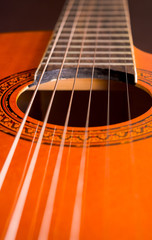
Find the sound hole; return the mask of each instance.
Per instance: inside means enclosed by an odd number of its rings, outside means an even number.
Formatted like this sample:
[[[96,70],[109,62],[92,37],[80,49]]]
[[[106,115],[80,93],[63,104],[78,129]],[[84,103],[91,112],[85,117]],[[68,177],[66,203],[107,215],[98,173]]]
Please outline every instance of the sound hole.
[[[129,107],[132,119],[137,117],[141,115],[150,109],[152,101],[151,102],[151,97],[148,93],[141,89],[132,85],[128,85],[129,93],[129,100],[127,97],[126,84],[122,82],[111,81],[110,86],[110,107],[109,112],[110,120],[110,124],[115,124],[127,121],[129,119],[128,108]],[[98,89],[94,88],[92,92],[91,106],[90,110],[89,125],[90,127],[101,126],[107,125],[107,116],[108,94],[108,90],[107,81],[100,80],[105,83]],[[89,90],[80,89],[79,91],[75,90],[73,98],[69,121],[69,126],[80,127],[85,127],[88,106],[89,94]],[[65,89],[63,90],[61,89],[56,91],[55,97],[53,103],[49,117],[48,122],[52,124],[64,126],[68,108],[71,94],[71,91]],[[29,115],[33,118],[39,120],[43,121],[44,119],[47,108],[52,95],[53,90],[43,90],[38,91],[31,110]],[[20,109],[25,112],[30,100],[34,90],[29,90],[22,93],[17,100],[17,104]]]

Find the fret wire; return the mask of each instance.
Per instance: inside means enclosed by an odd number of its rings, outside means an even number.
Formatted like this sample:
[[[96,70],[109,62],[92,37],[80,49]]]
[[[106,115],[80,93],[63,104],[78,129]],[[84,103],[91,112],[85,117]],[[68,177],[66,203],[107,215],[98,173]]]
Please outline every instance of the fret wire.
[[[91,11],[93,12],[97,10],[98,11],[113,11],[111,12],[115,11],[124,11],[124,8],[119,7],[119,8],[116,9],[118,10],[113,9],[116,7],[111,8],[110,4],[108,9],[108,7],[100,6],[95,6],[95,10]],[[83,11],[81,12],[86,11],[89,9],[87,7],[83,7]],[[77,11],[75,10],[78,9],[73,7],[71,12],[73,11]]]
[[[113,31],[113,33],[115,29],[115,31],[119,30],[120,31],[127,30],[129,29],[122,27],[124,26],[120,27],[122,26],[111,26],[113,27],[109,26],[110,27],[106,26],[105,28],[99,28],[103,31]],[[89,29],[88,27],[88,31],[94,32],[98,31],[98,29],[93,27],[92,25]],[[85,28],[81,27],[76,27],[76,31],[81,32],[83,32],[83,29]],[[63,27],[65,28],[62,30],[67,31],[71,30],[71,27]]]
[[[101,4],[104,5],[102,4],[107,4],[107,2],[109,6],[110,5],[114,3],[117,4],[121,4],[122,2],[122,0],[118,1],[120,0],[115,1],[117,0],[113,1],[104,0],[106,1],[102,0]],[[89,5],[91,6],[95,6],[94,5],[96,1],[89,1]],[[82,6],[87,5],[88,7],[88,2],[87,0],[85,4],[85,1],[83,5],[80,4],[80,6]],[[73,5],[78,5],[79,3],[80,2],[75,2]],[[71,6],[71,5],[67,5],[70,6]]]
[[[109,59],[113,60],[118,60],[116,59],[120,60],[118,59],[122,60],[124,59],[128,60],[132,60],[132,57],[126,57],[122,56],[124,57],[112,57]],[[92,57],[81,57],[81,60],[91,60],[94,58]],[[53,60],[64,59],[61,57],[53,57],[52,56],[51,61]],[[74,60],[79,58],[77,57],[67,57],[66,60],[73,60],[74,58]],[[107,57],[96,57],[96,60],[99,60],[108,59]],[[47,59],[47,57],[44,57],[44,59]]]
[[[93,29],[89,29],[88,32],[90,31],[91,32],[95,32],[99,30],[102,31],[106,32],[104,31],[113,31],[111,32],[118,31],[126,31],[129,29],[127,28],[99,28],[101,29],[95,28],[97,29],[91,28]],[[76,32],[78,31],[83,33],[83,28],[76,28],[77,31]],[[71,29],[69,28],[63,28],[63,31],[68,31]]]
[[[121,16],[122,18],[122,16],[126,17],[126,16],[125,12],[119,11],[120,12],[116,11],[111,12],[113,11],[106,12],[108,11],[104,12],[106,11],[101,11],[99,12],[95,11],[90,15],[96,17],[101,16],[99,17],[103,16],[101,17],[105,16],[109,17],[107,16]],[[84,14],[83,11],[80,16],[80,17],[87,16],[87,10]],[[69,15],[65,15],[68,17],[71,17],[71,14],[73,16],[74,15],[75,16],[74,12],[71,11]]]
[[[102,8],[111,8],[109,9],[114,8],[112,9],[117,8],[124,9],[122,3],[118,4],[118,3],[113,4],[115,3],[111,3],[107,4],[102,3],[100,4],[91,4],[93,5],[88,4],[91,6],[97,8],[97,7]],[[86,8],[87,10],[88,5],[86,4],[82,5],[81,6],[85,9]],[[77,9],[77,5],[74,4],[72,8],[76,10]]]
[[[114,40],[116,39],[111,40],[103,39],[102,40],[100,39],[99,38],[98,43],[131,43],[129,42],[131,41],[122,39],[118,39]],[[81,39],[75,40],[74,39],[70,42],[73,43],[71,42],[76,43],[81,43]],[[58,43],[62,42],[63,43],[67,43],[67,40],[59,39]],[[91,40],[86,39],[85,42],[86,43],[95,43],[93,42],[95,41]]]
[[[103,0],[98,4],[97,2],[95,3],[91,3],[89,0],[89,6],[92,7],[100,6],[107,7],[123,7],[122,1],[120,2],[114,2],[116,3],[112,2],[103,2]],[[79,5],[82,7],[88,7],[88,0],[86,3],[82,4]],[[77,8],[77,4],[75,2],[72,6],[72,8]],[[66,10],[69,6],[70,8],[70,4],[68,7],[65,6],[65,8]]]
[[[111,63],[110,65],[113,66],[121,66],[119,67],[124,66],[134,66],[134,64],[132,63],[123,63],[119,62],[117,63]],[[106,62],[104,63],[97,63],[94,65],[99,66],[109,66],[109,63],[110,62]],[[77,63],[64,63],[64,66],[72,66],[70,67],[74,66],[77,66]],[[92,63],[80,63],[80,66],[92,66]],[[50,63],[48,64],[49,66],[54,65],[61,65],[61,63]],[[46,64],[42,62],[42,65],[44,65]]]
[[[117,6],[116,7],[120,6],[124,7],[123,3],[121,2],[123,1],[119,2],[114,1],[116,2],[111,1],[113,2],[107,2],[109,1],[104,2],[103,0],[102,1],[100,0],[100,2],[96,2],[92,3],[89,1],[89,5],[90,7],[99,6],[111,6],[109,7],[113,6]],[[80,2],[80,6],[83,7],[88,7],[88,0],[85,4],[85,1],[82,5]],[[73,7],[77,7],[77,3],[75,3],[71,6]],[[70,6],[69,4],[68,8]]]
[[[122,18],[117,20],[115,17],[115,19],[113,18],[109,19],[107,18],[105,19],[101,18],[100,21],[102,25],[118,24],[124,25],[126,24],[127,26],[127,21],[123,18],[122,20]],[[89,26],[95,24],[93,23],[97,23],[97,19],[94,18],[94,20],[90,20],[89,25]],[[84,24],[85,22],[85,18],[83,18],[83,20],[80,19],[77,24],[77,25]],[[74,20],[73,19],[71,20],[67,19],[66,24],[70,24],[69,25],[73,23]],[[56,26],[60,25],[60,22],[58,22],[58,24]]]
[[[113,0],[102,0],[102,3],[107,3],[105,4],[109,3],[110,3],[110,4],[114,2]],[[90,0],[89,3],[90,7],[92,3],[93,6],[94,4],[96,1],[97,0],[92,1]],[[122,0],[115,0],[115,3],[122,3]],[[79,3],[79,1],[77,1],[73,3],[75,4],[73,5],[78,5]],[[86,0],[86,4],[88,4],[88,0]],[[80,5],[81,7],[81,2]],[[69,4],[68,6],[70,6]],[[85,5],[85,2],[84,3]]]
[[[114,6],[112,9],[111,5],[108,9],[108,7],[98,6],[94,6],[94,10],[91,11],[94,12],[97,10],[103,12],[120,12],[121,11],[125,12],[127,11],[123,8],[119,7],[115,8]],[[71,10],[71,12],[76,12],[77,10],[78,9],[73,7]],[[83,6],[83,8],[82,13],[84,11],[88,11],[88,8]]]
[[[106,0],[102,0],[102,3],[100,0],[99,5],[101,2],[102,6],[104,4],[109,4],[110,2],[110,5],[115,3],[116,4],[122,4],[122,0],[113,0],[115,1],[111,0],[111,1]],[[78,5],[80,3],[80,7],[81,6],[87,5],[88,7],[88,0],[84,1],[84,2],[82,5],[79,1],[76,1],[72,4],[74,5]],[[93,5],[97,2],[95,1],[97,0],[93,1],[90,0],[89,3],[90,7],[93,6],[95,6]],[[65,8],[67,4],[65,2]],[[70,6],[72,5],[67,5]]]
[[[113,4],[122,4],[122,0],[113,0],[115,1],[111,0],[112,1],[104,0],[103,0],[98,3],[103,5],[104,3],[104,5],[108,4],[108,6],[110,2],[110,5]],[[91,6],[95,6],[93,5],[97,2],[95,1],[89,1],[89,5]],[[86,0],[83,4],[83,5],[87,5],[88,7],[88,0]],[[75,1],[73,5],[77,5],[78,3],[78,1],[76,1],[76,3]],[[81,3],[80,4],[81,6]]]
[[[102,24],[109,23],[107,24],[114,23],[127,23],[125,18],[124,17],[120,18],[114,17],[116,18],[110,18],[112,19],[106,18],[100,18],[100,19],[102,23]],[[78,24],[84,24],[85,20],[85,17],[81,17],[83,18],[79,19]],[[73,22],[74,20],[73,16],[72,18],[67,19],[66,24],[69,24]],[[97,19],[93,17],[90,21],[90,24],[97,23]],[[60,20],[56,26],[60,25],[61,21]]]
[[[126,10],[123,5],[124,4],[116,4],[118,5],[114,4],[107,4],[109,5],[102,4],[102,1],[101,4],[96,4],[98,3],[91,5],[89,3],[89,6],[92,6],[93,10],[92,11],[94,11],[94,9],[98,8],[101,9],[109,9],[113,11],[114,9],[116,12],[116,9],[121,10]],[[88,6],[84,4],[85,5],[81,5],[82,8],[83,6],[83,10],[81,11],[85,10],[88,10]],[[72,6],[72,11],[76,11],[77,10],[77,6],[75,5]]]
[[[121,21],[123,18],[126,22],[126,20],[125,16],[119,16],[121,17],[113,16],[105,17],[107,16],[103,17],[105,16],[100,16],[99,19],[105,20],[103,19],[107,20],[105,19],[109,20],[110,19],[112,21],[111,19],[119,19]],[[97,20],[97,17],[93,16],[90,16],[90,21],[93,19]],[[74,17],[68,17],[67,20],[74,20]],[[82,17],[81,15],[79,18],[79,22],[82,18],[84,19],[83,15]]]
[[[97,17],[99,12],[100,15],[105,13],[105,16],[107,14],[108,16],[108,14],[112,16],[114,14],[119,15],[119,11],[121,14],[122,16],[122,14],[125,15],[125,11],[120,11],[115,10],[111,11],[110,10],[104,11],[106,10],[102,11],[103,10],[99,11],[101,10],[96,10],[92,11],[92,16],[94,13]],[[86,13],[87,13],[87,9],[86,11],[82,11],[81,16]],[[71,11],[70,14],[70,15],[75,13],[75,11]]]
[[[101,17],[100,21],[102,25],[101,24],[101,28],[103,24],[104,25],[108,25],[113,24],[127,25],[127,22],[124,16],[120,17],[122,18],[115,16],[117,17],[112,17],[110,18],[106,16],[107,17],[102,16],[104,17]],[[86,17],[85,15],[78,21],[77,25],[80,25],[85,23],[85,19]],[[93,17],[90,21],[89,24],[89,26],[95,24],[96,26],[97,20],[97,19]],[[67,20],[65,24],[68,25],[72,24],[74,20],[73,17],[71,17],[68,19]],[[60,24],[61,22],[58,22],[56,25],[56,29]]]
[[[115,37],[119,37],[117,36],[122,37],[128,37],[129,36],[127,32],[126,34],[122,33],[116,34],[116,33],[102,34],[103,33],[99,34],[99,37],[110,37],[108,36]],[[82,38],[82,34],[81,33],[78,33],[74,34],[74,37],[76,37],[79,36],[77,37],[81,36]],[[69,35],[70,34],[63,33],[61,37],[68,37]],[[95,35],[93,34],[87,34],[87,37],[92,37]],[[55,35],[54,37],[51,39],[54,39]]]
[[[123,52],[111,52],[111,56],[113,54],[117,55],[115,54],[120,55],[122,54],[122,55],[126,54],[131,55],[131,51],[125,51]],[[97,55],[101,54],[99,55],[104,54],[109,54],[109,51],[100,51],[102,52],[99,51],[95,54]],[[95,53],[92,51],[93,52],[89,51],[83,51],[83,55],[87,54],[91,54],[90,55]],[[69,51],[68,54],[79,54],[79,52],[75,51]],[[63,52],[65,51],[54,51],[54,53],[61,54],[65,53]]]
[[[100,0],[99,4],[106,5],[117,4],[118,5],[122,4],[122,0],[118,1],[115,0],[115,1],[102,0],[102,3]],[[86,5],[87,7],[88,5],[88,0],[86,1],[82,4],[81,5],[80,1],[77,1],[73,3],[73,5],[70,4],[70,5],[67,6],[78,6],[80,2],[80,5],[81,7]],[[91,7],[95,5],[96,1],[89,1],[89,6]],[[65,2],[65,7],[66,9],[67,5]]]
[[[129,36],[123,35],[122,36],[118,35],[119,36],[115,35],[111,36],[109,33],[108,35],[104,34],[106,35],[101,35],[99,38],[99,42],[104,42],[105,39],[105,42],[108,42],[108,37],[112,36],[110,37],[112,38],[110,42],[123,42],[125,41],[130,42],[129,40]],[[82,39],[82,35],[75,35],[73,38],[72,42],[77,42],[79,43]],[[87,35],[86,42],[93,42],[95,40],[95,36],[93,35]],[[68,40],[68,36],[64,35],[66,36],[61,36],[63,37],[59,38],[59,42],[66,42]],[[50,43],[50,47],[52,43],[54,39],[53,38],[51,42]]]
[[[111,44],[110,48],[119,49],[121,48],[126,49],[131,49],[131,47],[129,46],[112,46]],[[98,46],[98,49],[105,49],[103,48],[108,49],[109,49],[109,46]],[[74,48],[79,49],[81,48],[81,46],[73,45],[74,46],[70,46],[70,48]],[[84,46],[84,48],[88,48],[93,49],[95,48],[92,46],[91,46],[87,45],[89,46]],[[62,44],[61,46],[56,46],[56,48],[63,48]]]
[[[115,26],[120,27],[118,26],[123,27],[127,27],[127,26],[126,22],[102,22],[102,28],[104,26],[108,27],[107,26],[113,27],[117,27]],[[73,22],[68,22],[65,24],[65,28],[70,27],[70,29]],[[92,27],[96,28],[96,24],[93,22],[92,24],[90,21],[89,28]],[[78,22],[77,26],[81,27],[82,24],[82,28],[84,28],[83,23]],[[58,23],[57,27],[59,25]],[[69,26],[66,26],[67,25]]]
[[[120,31],[116,30],[118,31],[111,30],[107,30],[106,28],[105,32],[103,29],[101,32],[101,34],[109,34],[116,33],[121,34],[126,33],[127,35],[127,31],[125,31],[127,30],[123,31],[118,30]],[[97,31],[89,30],[87,34],[87,35],[89,34],[93,34]],[[82,35],[83,31],[77,31],[76,30],[75,35],[80,34]],[[71,32],[69,31],[64,31],[63,29],[63,34],[66,33],[64,34],[68,34]]]
[[[91,7],[95,5],[109,6],[113,5],[111,6],[118,6],[122,5],[123,7],[122,0],[120,1],[115,1],[117,0],[113,1],[105,1],[101,0],[103,1],[99,2],[99,5],[98,3],[89,1],[89,5]],[[88,6],[88,1],[86,1],[86,4],[84,1],[83,5],[81,3],[80,6],[87,6]],[[75,2],[72,6],[78,6],[78,2]],[[70,6],[72,5],[68,5]]]
[[[96,14],[92,14],[92,17],[96,17],[100,15],[100,17],[108,17],[106,18],[113,17],[124,17],[125,18],[126,17],[125,14],[117,14],[119,13],[115,14],[106,14],[108,13],[105,14],[101,13],[103,14],[99,13],[99,15],[97,12]],[[67,16],[72,17],[76,16],[75,15],[71,13]],[[81,17],[87,17],[87,14],[81,14]]]

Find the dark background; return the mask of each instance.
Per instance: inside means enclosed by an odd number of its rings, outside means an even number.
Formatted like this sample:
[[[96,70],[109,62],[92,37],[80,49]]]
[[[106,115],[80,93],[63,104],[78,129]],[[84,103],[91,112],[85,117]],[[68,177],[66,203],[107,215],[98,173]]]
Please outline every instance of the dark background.
[[[36,30],[52,30],[58,17],[64,3],[64,0],[6,0],[2,2],[1,0],[0,13],[0,32],[8,32]],[[134,45],[144,51],[152,53],[152,0],[129,0],[130,11],[132,28],[133,35]]]

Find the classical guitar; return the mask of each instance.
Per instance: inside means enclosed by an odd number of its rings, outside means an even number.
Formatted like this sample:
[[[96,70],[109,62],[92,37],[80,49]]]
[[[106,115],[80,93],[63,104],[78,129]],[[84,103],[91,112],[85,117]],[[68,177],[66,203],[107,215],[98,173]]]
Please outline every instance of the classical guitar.
[[[134,47],[131,33],[129,13],[127,0],[67,0],[55,27],[53,34],[49,32],[29,32],[2,34],[0,38],[0,46],[5,46],[1,49],[0,112],[0,239],[65,239],[76,240],[80,239],[129,240],[139,239],[152,240],[152,234],[151,225],[152,213],[151,203],[152,199],[152,123],[151,95],[152,89],[152,56],[139,50]],[[1,61],[5,55],[5,63]]]

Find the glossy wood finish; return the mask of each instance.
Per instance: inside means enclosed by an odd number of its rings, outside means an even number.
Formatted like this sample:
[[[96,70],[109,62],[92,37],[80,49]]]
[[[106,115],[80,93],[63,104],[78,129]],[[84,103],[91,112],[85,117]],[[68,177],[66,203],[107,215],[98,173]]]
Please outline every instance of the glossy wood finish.
[[[15,73],[24,71],[28,69],[34,69],[38,66],[49,39],[50,39],[51,33],[52,32],[46,31],[44,32],[29,32],[9,33],[5,33],[0,35],[0,57],[1,55],[0,62],[0,79],[2,79],[11,75]],[[5,158],[7,154],[10,147],[11,142],[13,141],[12,137],[8,136],[8,138],[5,143],[3,147],[4,147],[2,152],[1,153],[1,160]],[[3,142],[4,144],[4,139],[5,137],[2,132],[0,132],[1,136],[0,137],[0,143],[1,147]],[[0,165],[1,165],[2,167],[2,160]],[[6,147],[6,151],[4,150]]]
[[[37,67],[45,49],[47,45],[49,39],[51,35],[51,31],[40,32],[36,31],[34,32],[28,32],[8,33],[4,33],[0,35],[0,57],[1,55],[0,62],[0,79],[1,79],[15,73],[23,71],[28,69],[32,69]]]
[[[135,142],[104,147],[92,147],[86,149],[86,156],[84,178],[84,184],[82,200],[80,239],[101,239],[110,240],[115,239],[128,240],[141,239],[152,240],[151,224],[152,214],[151,202],[152,198],[152,176],[151,172],[152,168],[152,163],[151,159],[152,151],[152,137]],[[37,239],[39,233],[54,170],[59,150],[59,146],[52,146],[49,162],[48,159],[49,145],[42,144],[35,168],[17,234],[17,239]],[[60,170],[51,223],[48,220],[49,232],[49,239],[68,239],[70,235],[73,210],[82,152],[82,148],[70,147],[64,147]],[[1,51],[0,68],[1,79],[11,74],[37,67],[50,35],[49,32],[26,32],[24,33],[13,33],[1,35],[0,40]],[[20,140],[0,193],[0,238],[3,239],[7,231],[23,183],[25,178],[23,174],[26,161],[31,142],[24,140]],[[2,168],[4,162],[14,138],[6,133],[0,132],[0,168]],[[137,49],[135,49],[137,68],[152,71],[152,56]],[[151,108],[144,116],[145,118],[152,113]],[[148,87],[142,82],[138,83],[143,87]],[[148,91],[152,91],[150,84]],[[27,166],[31,163],[29,159]],[[122,123],[116,126],[121,127]],[[141,120],[143,116],[137,119]],[[32,151],[34,151],[35,143]],[[131,122],[133,124],[135,120]]]

